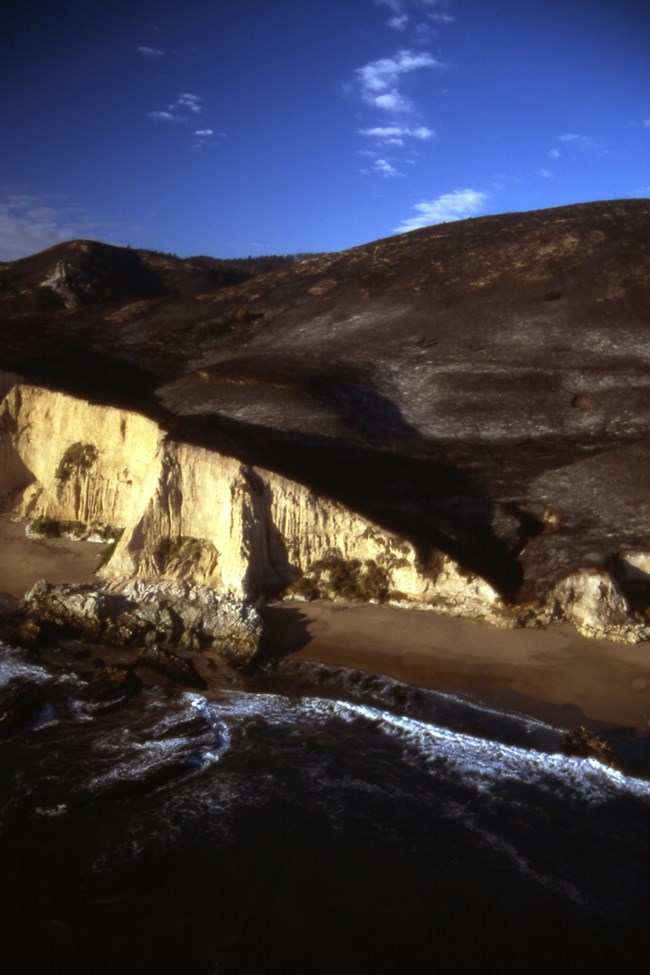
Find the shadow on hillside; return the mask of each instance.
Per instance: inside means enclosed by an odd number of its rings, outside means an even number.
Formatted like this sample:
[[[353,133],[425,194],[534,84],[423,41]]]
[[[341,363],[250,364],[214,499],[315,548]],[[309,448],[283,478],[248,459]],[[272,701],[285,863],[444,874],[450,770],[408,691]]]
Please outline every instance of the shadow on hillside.
[[[56,342],[56,348],[33,357],[23,355],[12,360],[12,369],[23,375],[32,383],[80,397],[99,404],[140,411],[152,418],[159,417],[159,412],[154,406],[154,391],[159,380],[153,373],[137,365],[89,346],[85,346],[68,338]]]

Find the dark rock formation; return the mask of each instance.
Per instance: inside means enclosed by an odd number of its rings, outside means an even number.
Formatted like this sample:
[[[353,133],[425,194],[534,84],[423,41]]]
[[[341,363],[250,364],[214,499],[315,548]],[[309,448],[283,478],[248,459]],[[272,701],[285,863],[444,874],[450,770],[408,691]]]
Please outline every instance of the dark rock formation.
[[[594,758],[604,764],[619,771],[623,770],[620,762],[612,748],[600,737],[592,734],[583,726],[579,726],[572,731],[567,733],[561,741],[561,751],[568,756],[574,756],[582,758]]]
[[[120,703],[138,692],[142,686],[142,681],[127,668],[116,666],[105,666],[98,669],[87,683],[84,696],[93,703]]]
[[[151,668],[168,677],[176,683],[203,690],[206,686],[205,681],[198,674],[192,660],[184,659],[170,651],[164,649],[153,643],[141,651],[138,658],[139,662]]]
[[[264,635],[263,624],[253,609],[223,595],[188,584],[163,583],[154,585],[136,582],[117,591],[88,585],[52,585],[40,580],[27,595],[21,609],[25,617],[17,632],[17,638],[24,645],[33,646],[77,636],[87,642],[122,647],[146,648],[141,655],[141,660],[180,683],[203,686],[203,680],[195,671],[192,663],[167,652],[172,647],[184,650],[214,650],[233,666],[245,666],[259,651]]]
[[[6,735],[11,733],[17,728],[22,725],[35,715],[45,705],[45,695],[43,690],[38,684],[30,682],[20,682],[0,689],[0,735]]]

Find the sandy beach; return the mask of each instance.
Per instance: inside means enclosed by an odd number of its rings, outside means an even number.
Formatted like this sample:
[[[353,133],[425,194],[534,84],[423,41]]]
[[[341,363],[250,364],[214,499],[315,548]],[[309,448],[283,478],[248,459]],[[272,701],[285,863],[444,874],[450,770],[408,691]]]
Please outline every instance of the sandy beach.
[[[65,582],[80,583],[93,581],[102,545],[97,543],[74,541],[66,539],[26,539],[24,523],[13,523],[7,514],[0,516],[0,600],[11,605],[18,601],[40,578],[52,583],[61,583]]]
[[[466,695],[494,706],[538,717],[560,727],[572,728],[583,722],[593,730],[616,726],[628,726],[648,730],[650,723],[650,645],[628,646],[609,641],[587,639],[566,624],[546,629],[500,629],[480,620],[442,616],[428,612],[376,605],[344,605],[319,602],[286,602],[269,605],[265,612],[275,651],[302,660],[309,660],[385,674],[414,685]]]
[[[379,605],[288,601],[272,603],[264,611],[274,654],[384,674],[418,686],[467,695],[499,708],[526,713],[567,729],[583,722],[594,729],[616,726],[650,729],[650,645],[628,646],[605,640],[589,640],[565,625],[544,629],[503,630],[478,620],[442,616],[428,612]],[[41,577],[52,583],[93,581],[101,545],[59,539],[27,540],[23,524],[12,522],[6,514],[0,517],[0,599],[12,605]]]

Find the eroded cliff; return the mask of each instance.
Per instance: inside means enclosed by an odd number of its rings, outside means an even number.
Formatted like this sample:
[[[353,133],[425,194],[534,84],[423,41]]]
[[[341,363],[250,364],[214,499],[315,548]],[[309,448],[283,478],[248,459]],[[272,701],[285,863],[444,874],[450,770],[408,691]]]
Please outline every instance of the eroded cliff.
[[[288,592],[298,596],[391,601],[440,612],[482,617],[501,625],[539,625],[566,618],[587,634],[636,642],[648,638],[643,600],[634,602],[634,588],[643,587],[648,557],[641,553],[621,553],[616,566],[583,569],[555,582],[533,602],[518,604],[505,601],[491,584],[443,553],[433,551],[425,562],[410,541],[375,524],[341,504],[271,470],[246,464],[222,453],[175,440],[154,421],[130,411],[96,405],[78,398],[26,384],[13,384],[0,404],[0,492],[3,508],[37,527],[53,522],[113,539],[105,553],[106,563],[97,573],[101,596],[77,589],[57,590],[56,598],[66,603],[68,614],[84,616],[95,637],[123,643],[139,612],[145,629],[173,605],[177,617],[184,603],[203,607],[186,642],[200,647],[200,632],[231,646],[231,655],[247,659],[259,649],[259,631],[249,643],[232,639],[238,618],[244,631],[259,625],[249,609],[256,599]],[[57,618],[49,589],[41,587],[30,599],[34,616]],[[161,626],[169,642],[173,636],[173,622]],[[129,599],[129,607],[114,601],[117,595]]]
[[[157,424],[132,412],[97,406],[64,394],[19,384],[10,390],[0,406],[1,489],[5,509],[37,526],[52,522],[83,525],[91,533],[121,534],[109,562],[98,572],[102,582],[113,585],[126,579],[184,581],[247,600],[292,589],[302,594],[400,600],[472,615],[498,614],[499,596],[484,580],[463,572],[442,554],[428,566],[420,565],[413,544],[382,529],[333,500],[315,494],[304,485],[221,454],[171,439]]]

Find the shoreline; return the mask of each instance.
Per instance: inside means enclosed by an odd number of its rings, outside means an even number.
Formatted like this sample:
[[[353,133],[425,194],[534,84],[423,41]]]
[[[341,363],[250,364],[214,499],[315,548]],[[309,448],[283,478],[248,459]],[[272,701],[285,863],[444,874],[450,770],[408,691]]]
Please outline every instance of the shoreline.
[[[498,709],[518,712],[566,729],[584,723],[592,732],[618,726],[650,732],[650,644],[630,645],[586,638],[565,623],[543,629],[500,629],[480,619],[446,616],[423,610],[376,604],[286,600],[270,603],[260,611],[268,627],[271,655],[378,673],[416,686],[469,697]],[[59,539],[27,540],[24,523],[12,521],[7,513],[0,515],[0,604],[11,610],[39,578],[54,583],[94,583],[100,547],[97,543]]]
[[[64,583],[92,583],[95,579],[95,571],[98,566],[102,543],[56,538],[28,539],[25,534],[25,521],[12,521],[10,514],[2,513],[0,517],[0,603],[4,602],[9,608],[18,604],[25,594],[40,578],[54,584]]]
[[[446,616],[427,611],[383,605],[290,601],[272,603],[261,612],[269,628],[273,655],[379,673],[419,687],[470,697],[497,709],[515,711],[568,730],[582,723],[595,732],[618,726],[650,732],[650,646],[633,646],[584,637],[566,623],[543,629],[500,629],[480,619]]]

